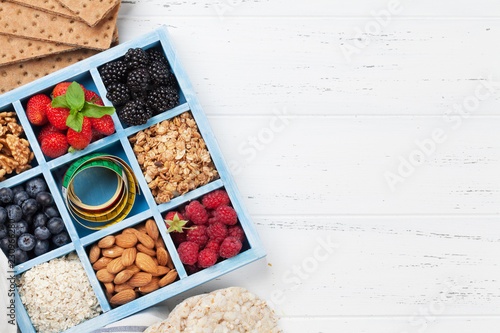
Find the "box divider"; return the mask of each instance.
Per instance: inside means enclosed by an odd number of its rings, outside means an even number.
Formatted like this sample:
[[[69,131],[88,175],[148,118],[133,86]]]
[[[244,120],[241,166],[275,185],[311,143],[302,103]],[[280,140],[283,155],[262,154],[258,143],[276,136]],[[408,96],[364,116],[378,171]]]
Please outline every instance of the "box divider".
[[[42,165],[45,161],[45,157],[44,157],[39,144],[33,130],[31,125],[26,115],[26,113],[20,101],[18,100],[13,103],[14,109],[23,129],[26,136],[30,144],[32,150],[39,165]]]

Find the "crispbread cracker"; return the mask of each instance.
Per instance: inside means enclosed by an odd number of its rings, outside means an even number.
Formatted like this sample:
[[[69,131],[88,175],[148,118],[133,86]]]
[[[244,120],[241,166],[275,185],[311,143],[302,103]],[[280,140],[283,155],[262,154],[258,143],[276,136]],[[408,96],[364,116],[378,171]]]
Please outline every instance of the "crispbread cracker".
[[[7,65],[0,67],[0,93],[4,93],[56,71],[98,53],[96,50],[82,49],[68,52],[61,54],[57,54],[37,59],[31,60],[25,62]]]
[[[100,22],[119,2],[121,0],[57,0],[59,3],[71,11],[75,15],[79,17],[89,25],[94,26]]]
[[[157,323],[149,327],[142,333],[155,333],[172,332],[174,331],[179,332],[183,329],[182,324],[188,316],[191,310],[203,297],[207,296],[207,294],[203,294],[195,296],[189,298],[177,305],[170,313],[167,320]]]
[[[66,8],[56,0],[7,0],[7,1],[19,4],[28,7],[47,12],[53,14],[62,16],[78,20],[82,19],[76,15],[68,9]]]
[[[42,11],[26,7],[3,0],[0,0],[0,34],[15,35],[34,39],[61,43],[69,45],[101,50],[109,48],[112,40],[113,27],[115,26],[119,5],[103,20],[96,26],[92,28],[83,22],[70,19],[56,15],[52,15]]]
[[[6,35],[0,35],[0,66],[3,65],[20,62],[45,56],[49,54],[54,54],[71,51],[77,49],[76,47],[62,44],[41,41]]]
[[[165,321],[156,324],[148,328],[144,333],[172,333],[219,332],[279,333],[283,332],[278,329],[277,319],[273,311],[267,306],[266,302],[260,299],[256,296],[245,289],[237,287],[233,287],[215,291],[207,295],[202,295],[189,298],[177,306]]]

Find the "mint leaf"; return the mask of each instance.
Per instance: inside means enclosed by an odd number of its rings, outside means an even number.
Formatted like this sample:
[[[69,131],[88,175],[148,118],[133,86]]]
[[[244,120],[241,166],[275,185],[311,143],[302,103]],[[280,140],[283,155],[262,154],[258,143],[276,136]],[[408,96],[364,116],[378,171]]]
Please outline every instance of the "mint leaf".
[[[66,95],[61,95],[56,97],[52,100],[51,105],[54,108],[70,108],[66,100]]]
[[[74,80],[69,86],[66,93],[66,100],[71,109],[73,109],[77,111],[79,111],[83,108],[85,101],[85,95],[83,90],[80,85],[76,82]]]
[[[70,110],[70,114],[68,117],[66,121],[66,125],[74,130],[79,133],[81,132],[83,124],[83,117],[84,117],[82,113],[77,111],[77,110],[72,109]]]
[[[101,106],[97,105],[87,102],[86,101],[83,108],[81,111],[82,114],[87,117],[98,118],[100,118],[105,115],[111,115],[115,112],[115,108],[113,107]]]

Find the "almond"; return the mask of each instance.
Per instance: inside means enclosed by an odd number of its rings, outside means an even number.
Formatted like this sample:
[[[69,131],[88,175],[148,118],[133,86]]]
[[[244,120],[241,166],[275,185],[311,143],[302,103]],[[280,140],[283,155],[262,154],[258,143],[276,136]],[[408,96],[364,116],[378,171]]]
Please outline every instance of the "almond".
[[[140,232],[142,233],[137,234],[138,241],[146,247],[152,249],[154,248],[155,244],[154,240],[149,236],[145,233]]]
[[[125,248],[130,248],[135,246],[137,242],[137,236],[133,234],[122,234],[115,237],[115,244],[118,246]]]
[[[97,271],[103,269],[107,267],[107,266],[112,260],[111,258],[103,257],[102,257],[96,261],[93,265],[93,269]]]
[[[162,287],[163,287],[174,282],[177,277],[177,271],[174,269],[170,271],[159,281],[159,286]]]
[[[158,276],[162,276],[168,273],[171,269],[167,267],[163,266],[158,266],[157,272],[151,274],[155,277]]]
[[[128,228],[124,230],[123,230],[122,234],[133,234],[137,236],[137,234],[140,232],[133,228]]]
[[[115,237],[111,235],[110,235],[103,238],[99,241],[97,245],[102,249],[106,249],[112,247],[115,243]]]
[[[151,282],[153,276],[149,273],[143,272],[139,272],[135,274],[127,281],[127,284],[133,287],[141,287],[146,285]]]
[[[159,289],[159,283],[160,279],[156,277],[153,277],[151,281],[151,282],[144,286],[138,288],[139,291],[144,294],[152,292],[158,289]]]
[[[135,288],[125,283],[121,284],[116,284],[115,287],[115,292],[119,293],[120,292],[124,290],[132,290]]]
[[[131,265],[125,268],[127,269],[125,270],[129,270],[134,272],[134,274],[139,272],[142,270],[134,264],[132,265]]]
[[[169,255],[167,251],[163,248],[159,248],[156,252],[156,257],[160,266],[166,266],[169,258]]]
[[[146,232],[153,240],[156,240],[159,236],[159,231],[155,221],[152,219],[148,219],[145,224]]]
[[[128,281],[135,273],[134,271],[126,269],[127,270],[123,270],[116,275],[114,279],[114,281],[115,285],[119,285],[124,283]]]
[[[121,256],[124,250],[123,248],[115,245],[114,247],[108,248],[102,250],[102,255],[105,257],[112,258],[116,258]]]
[[[106,269],[102,269],[96,272],[96,276],[98,280],[104,283],[112,282],[114,280],[115,276],[115,275],[111,273]]]
[[[136,258],[135,264],[142,270],[149,273],[156,273],[157,269],[157,266],[153,260],[150,256],[141,252],[138,252]]]
[[[92,246],[90,251],[89,254],[89,259],[91,264],[93,264],[98,260],[100,256],[101,250],[97,244],[96,244]]]
[[[107,293],[108,293],[112,294],[114,291],[114,284],[111,282],[107,282],[109,283],[104,283],[104,285],[106,289]]]
[[[154,256],[152,256],[152,259],[156,266],[157,264],[158,266],[158,261],[156,257]]]
[[[135,228],[139,233],[143,233],[146,234],[146,229],[144,224],[139,224],[141,225],[137,225]]]
[[[110,299],[110,303],[114,305],[120,305],[125,304],[135,299],[136,297],[136,293],[134,290],[128,289],[129,290],[124,290],[116,294]]]
[[[167,264],[167,267],[171,269],[174,269],[175,267],[172,260],[171,256],[169,256]]]
[[[156,253],[154,249],[151,249],[144,246],[143,244],[139,243],[136,247],[138,251],[142,252],[152,257],[156,256]]]
[[[118,257],[110,262],[107,266],[106,268],[108,271],[109,272],[113,274],[116,274],[122,271],[125,267],[125,264],[124,266],[120,257]]]
[[[155,241],[155,247],[156,249],[161,248],[165,248],[165,245],[161,237],[158,237]]]
[[[122,264],[125,266],[129,266],[133,264],[135,262],[137,251],[135,247],[131,247],[133,248],[128,248],[123,251],[121,258]]]

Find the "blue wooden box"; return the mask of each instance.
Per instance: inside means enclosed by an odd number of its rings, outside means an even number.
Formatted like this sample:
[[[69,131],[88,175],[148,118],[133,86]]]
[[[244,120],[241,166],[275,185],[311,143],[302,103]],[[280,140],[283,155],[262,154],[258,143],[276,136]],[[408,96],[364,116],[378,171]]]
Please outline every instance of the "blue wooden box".
[[[35,155],[32,169],[1,182],[0,187],[11,187],[37,176],[43,176],[49,186],[72,241],[68,244],[15,267],[15,275],[19,275],[37,265],[71,252],[76,251],[85,269],[92,286],[103,310],[100,316],[84,322],[65,332],[89,332],[121,319],[185,291],[266,256],[265,251],[248,213],[243,204],[235,183],[224,160],[214,135],[181,62],[173,46],[165,26],[132,41],[127,42],[0,96],[0,111],[15,111]],[[123,56],[129,48],[144,48],[159,47],[163,50],[179,83],[180,89],[180,102],[177,107],[152,118],[145,125],[130,127],[123,125],[115,113],[113,117],[116,128],[116,133],[93,143],[82,151],[52,159],[45,157],[41,152],[34,130],[29,123],[24,109],[29,98],[38,93],[49,94],[56,84],[63,81],[77,81],[100,95],[106,105],[113,105],[105,98],[106,90],[98,72],[100,66]],[[217,180],[163,204],[156,204],[128,140],[129,136],[156,123],[176,116],[187,111],[191,112],[205,141],[220,176]],[[155,219],[179,275],[178,281],[126,304],[112,309],[107,300],[88,258],[87,247],[103,237],[144,221],[149,218]],[[141,191],[130,214],[123,221],[98,231],[88,230],[78,225],[70,215],[61,196],[61,175],[73,161],[92,152],[103,152],[121,157],[131,166],[138,180]],[[237,213],[248,242],[240,254],[189,276],[180,261],[174,245],[166,229],[162,216],[168,211],[191,200],[219,188],[225,188]],[[16,291],[16,312],[18,325],[22,332],[35,332],[19,296]]]

